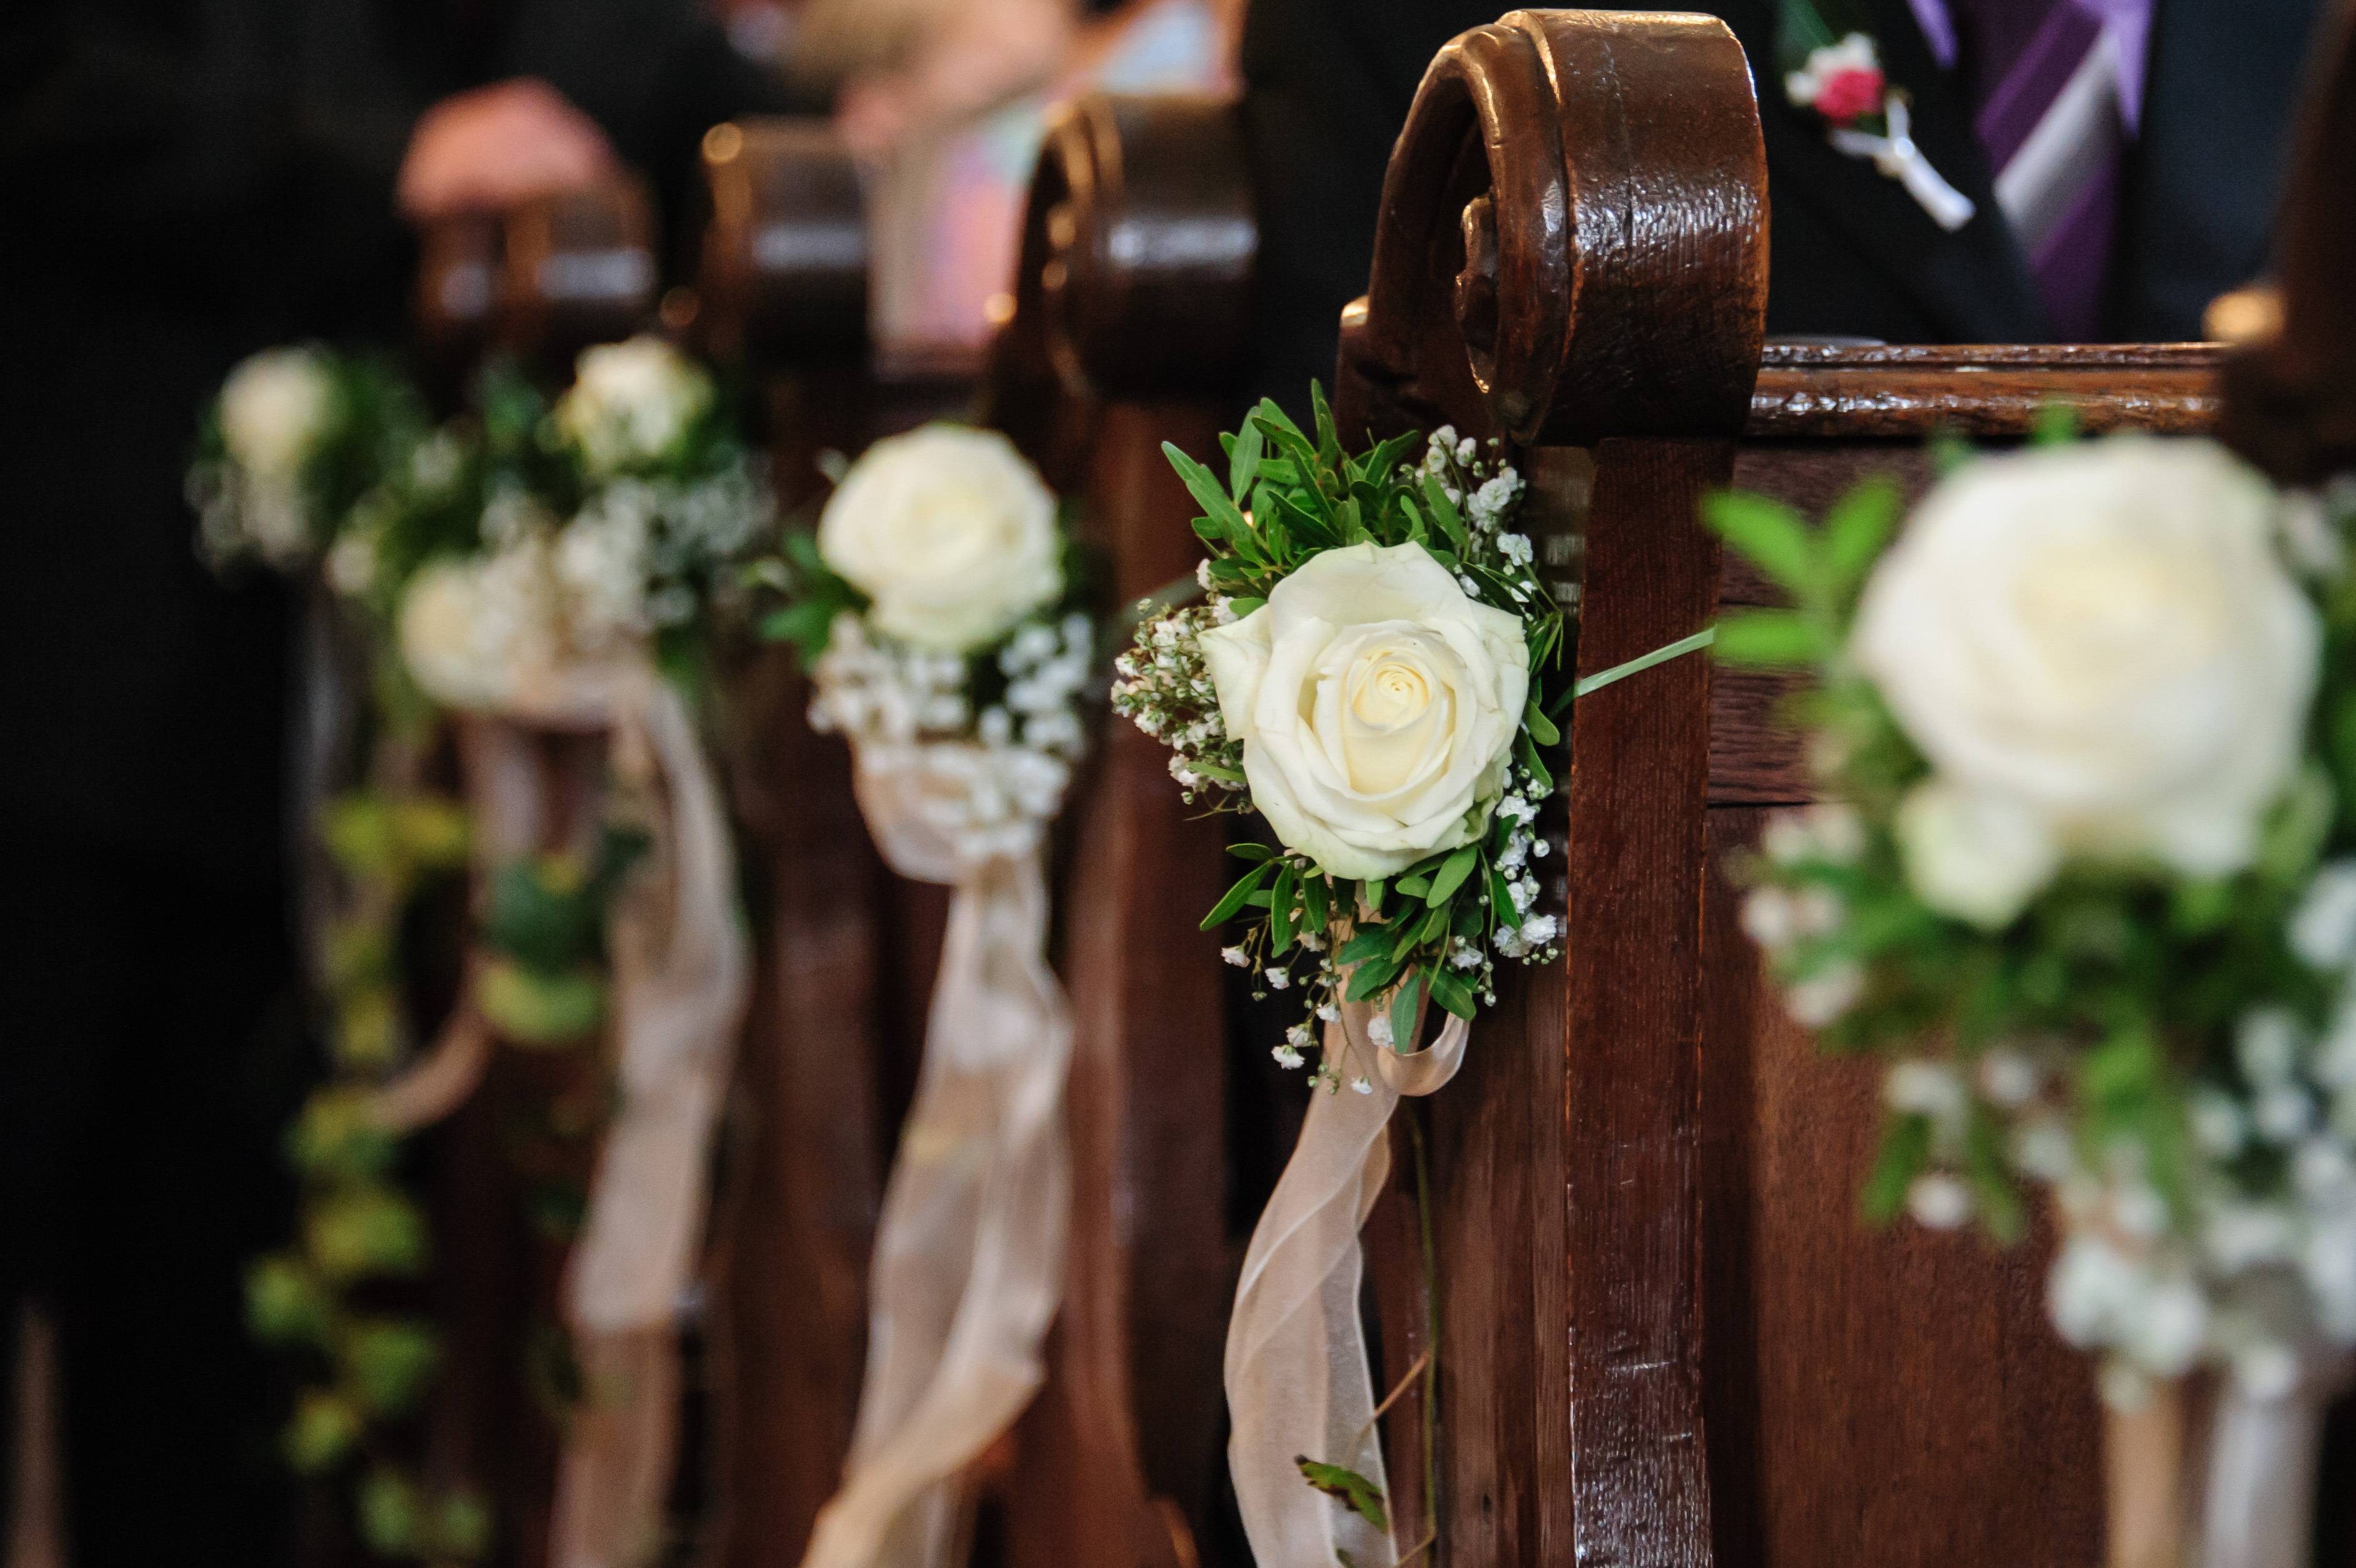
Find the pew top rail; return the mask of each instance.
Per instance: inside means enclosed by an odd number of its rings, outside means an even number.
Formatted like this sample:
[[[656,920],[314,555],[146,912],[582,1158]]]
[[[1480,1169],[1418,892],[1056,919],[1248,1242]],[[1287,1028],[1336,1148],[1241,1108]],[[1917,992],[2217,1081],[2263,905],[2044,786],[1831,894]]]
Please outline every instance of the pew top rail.
[[[412,315],[429,369],[438,381],[454,382],[493,349],[507,351],[548,374],[563,373],[581,349],[629,336],[653,317],[660,277],[651,203],[643,183],[626,177],[523,203],[506,213],[470,215],[434,224],[423,236]]]

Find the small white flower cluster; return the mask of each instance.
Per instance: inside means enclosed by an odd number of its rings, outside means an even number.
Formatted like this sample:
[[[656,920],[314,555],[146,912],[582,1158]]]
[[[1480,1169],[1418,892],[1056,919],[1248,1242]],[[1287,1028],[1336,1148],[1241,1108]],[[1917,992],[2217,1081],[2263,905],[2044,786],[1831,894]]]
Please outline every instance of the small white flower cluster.
[[[1087,740],[1079,703],[1089,685],[1095,636],[1084,613],[1026,620],[1001,645],[989,670],[1004,683],[995,701],[976,701],[994,682],[977,681],[977,663],[959,654],[910,646],[879,635],[855,613],[837,617],[826,651],[816,667],[809,720],[816,730],[841,732],[857,740],[862,768],[914,771],[910,794],[931,826],[969,864],[1025,854],[1034,848],[1057,811]]]
[[[1822,1029],[1845,1015],[1863,993],[1865,975],[1860,964],[1846,958],[1794,969],[1804,946],[1837,929],[1846,913],[1838,897],[1821,886],[1793,888],[1769,883],[1754,888],[1745,899],[1740,918],[1744,930],[1773,961],[1785,978],[1784,1005],[1795,1021],[1811,1029]],[[1865,822],[1855,809],[1844,803],[1826,802],[1773,814],[1762,831],[1761,851],[1772,865],[1788,868],[1813,862],[1837,865],[1853,865],[1866,851]]]
[[[1173,750],[1169,768],[1189,804],[1212,790],[1238,791],[1244,789],[1240,745],[1228,737],[1198,639],[1203,628],[1233,621],[1224,598],[1208,607],[1195,605],[1148,622],[1135,645],[1118,656],[1110,701],[1113,711]]]
[[[1893,1112],[1921,1118],[1929,1131],[1929,1168],[1908,1189],[1906,1209],[1919,1224],[1948,1230],[1973,1219],[1978,1201],[1962,1173],[1975,1117],[2001,1131],[2004,1161],[2013,1175],[2052,1192],[2064,1237],[2048,1282],[2048,1312],[2066,1340],[2104,1358],[2104,1391],[2115,1403],[2133,1404],[2152,1380],[2176,1377],[2203,1364],[2227,1368],[2258,1398],[2286,1392],[2316,1345],[2356,1346],[2356,861],[2339,861],[2317,873],[2285,932],[2293,953],[2339,983],[2339,999],[2319,1028],[2278,1007],[2254,1007],[2239,1022],[2230,1065],[2208,1073],[2187,1097],[2183,1187],[2171,1202],[2152,1176],[2143,1144],[2129,1138],[2090,1150],[2072,1128],[2062,1047],[1990,1048],[1969,1066],[1918,1058],[1893,1063],[1884,1079],[1884,1100]],[[1744,929],[1778,961],[1839,926],[1844,910],[1821,886],[1756,888],[1743,908]],[[1762,849],[1772,865],[1852,864],[1865,852],[1863,823],[1845,806],[1817,806],[1772,818]],[[1819,1027],[1847,1012],[1863,983],[1856,964],[1841,960],[1795,976],[1786,1004],[1801,1023]]]
[[[620,478],[594,489],[564,533],[587,532],[601,542],[581,548],[598,551],[607,572],[602,586],[619,611],[625,593],[630,596],[626,618],[643,628],[680,626],[693,618],[706,587],[725,581],[719,571],[766,540],[776,519],[773,499],[741,456],[718,471],[692,480]]]
[[[1437,479],[1450,500],[1460,508],[1469,536],[1468,564],[1498,575],[1515,605],[1531,603],[1535,596],[1535,546],[1528,536],[1507,528],[1527,489],[1514,467],[1483,456],[1479,443],[1470,436],[1460,438],[1451,425],[1443,425],[1431,434],[1424,457],[1413,472]],[[1482,597],[1482,586],[1468,574],[1460,583],[1468,594]],[[1502,445],[1494,437],[1489,444],[1493,453]]]

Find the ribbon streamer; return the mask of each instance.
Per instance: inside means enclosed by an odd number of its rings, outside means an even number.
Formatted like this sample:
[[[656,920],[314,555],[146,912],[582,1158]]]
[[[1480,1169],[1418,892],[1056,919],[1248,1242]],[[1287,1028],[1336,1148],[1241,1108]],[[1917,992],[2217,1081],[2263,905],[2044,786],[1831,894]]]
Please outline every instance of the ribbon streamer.
[[[1905,98],[1893,93],[1885,100],[1884,113],[1888,134],[1879,135],[1851,128],[1832,128],[1826,134],[1833,147],[1847,156],[1870,159],[1881,174],[1899,182],[1941,229],[1951,231],[1963,228],[1976,213],[1976,205],[1938,173],[1911,137],[1911,114]]]
[[[1389,1534],[1306,1485],[1294,1462],[1301,1456],[1355,1470],[1387,1493],[1387,1483],[1374,1418],[1375,1394],[1358,1306],[1364,1261],[1358,1234],[1388,1175],[1388,1123],[1400,1097],[1429,1095],[1450,1082],[1461,1065],[1470,1026],[1452,1015],[1430,1048],[1408,1054],[1370,1045],[1365,1032],[1376,1005],[1344,1003],[1323,1034],[1325,1059],[1344,1080],[1363,1076],[1369,1092],[1343,1088],[1314,1096],[1295,1150],[1250,1240],[1231,1318],[1225,1356],[1225,1383],[1231,1412],[1230,1466],[1241,1514],[1256,1561],[1269,1568],[1323,1568],[1344,1560],[1364,1568],[1392,1568],[1398,1552]]]
[[[968,787],[953,769],[927,765],[948,746],[858,742],[857,793],[883,854],[900,875],[955,886],[915,1103],[902,1134],[878,1231],[872,1281],[871,1337],[858,1421],[843,1484],[818,1518],[803,1568],[947,1568],[956,1550],[964,1507],[960,1474],[1024,1409],[1044,1377],[1043,1342],[1060,1302],[1069,1202],[1069,1158],[1061,1112],[1072,1033],[1066,999],[1044,958],[1049,908],[1040,845],[977,861],[960,853],[946,824],[957,816],[948,796]]]

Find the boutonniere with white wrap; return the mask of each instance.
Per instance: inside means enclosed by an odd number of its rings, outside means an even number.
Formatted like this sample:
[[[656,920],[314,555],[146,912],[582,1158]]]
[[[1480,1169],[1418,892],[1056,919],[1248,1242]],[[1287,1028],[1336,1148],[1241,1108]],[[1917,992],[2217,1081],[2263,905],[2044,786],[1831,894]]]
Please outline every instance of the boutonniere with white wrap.
[[[1046,839],[1085,744],[1084,697],[1094,685],[1094,625],[1082,602],[1056,499],[1002,435],[937,424],[875,444],[843,474],[812,536],[794,535],[773,578],[789,597],[766,629],[799,646],[813,675],[812,725],[844,735],[853,746],[855,791],[879,849],[900,875],[955,887],[915,1101],[900,1137],[874,1248],[869,1359],[845,1479],[819,1518],[805,1561],[809,1568],[946,1568],[958,1534],[962,1473],[1023,1412],[1044,1375],[1043,1343],[1061,1300],[1070,1170],[1061,1110],[1072,1035],[1064,993],[1047,963]]]
[[[1875,38],[1864,29],[1837,27],[1813,0],[1783,0],[1777,40],[1786,99],[1792,106],[1819,119],[1831,146],[1849,156],[1870,161],[1880,174],[1900,183],[1940,228],[1960,230],[1975,214],[1976,205],[1939,174],[1911,136],[1912,102],[1906,92],[1888,81]]]
[[[1884,1058],[1885,1144],[1865,1187],[1868,1210],[1945,1229],[1974,1222],[2001,1240],[2025,1232],[2032,1194],[2059,1221],[2047,1302],[2056,1329],[2096,1358],[2132,1487],[2115,1491],[2111,1540],[2144,1542],[2133,1560],[2279,1566],[2306,1561],[2319,1423],[2356,1347],[2356,576],[2349,563],[2356,498],[2280,493],[2214,444],[2122,435],[1970,460],[1943,479],[1890,542],[1900,507],[1892,486],[1860,489],[1815,529],[1763,497],[1720,497],[1712,516],[1728,539],[1792,596],[1793,608],[1747,613],[1720,628],[1720,657],[1807,675],[1814,691],[1793,710],[1829,802],[1770,820],[1742,918],[1784,986],[1788,1008],[1836,1053]],[[2183,1455],[2186,1375],[2222,1373],[2202,1459]],[[2186,1517],[2201,1521],[2201,1542],[2177,1540]]]
[[[1234,845],[1249,867],[1203,922],[1242,918],[1246,933],[1225,955],[1268,993],[1299,995],[1302,1017],[1272,1049],[1288,1068],[1315,1058],[1315,1095],[1294,1154],[1251,1239],[1231,1319],[1224,1371],[1233,1423],[1230,1462],[1246,1530],[1260,1563],[1390,1564],[1395,1559],[1359,1303],[1359,1226],[1388,1171],[1387,1126],[1399,1097],[1434,1093],[1457,1071],[1477,1007],[1493,1000],[1496,964],[1557,957],[1560,919],[1536,908],[1546,842],[1533,825],[1555,784],[1545,756],[1576,693],[1563,657],[1566,616],[1536,576],[1533,541],[1515,526],[1525,485],[1497,452],[1441,428],[1346,456],[1320,392],[1313,438],[1267,401],[1226,444],[1226,480],[1169,446],[1164,448],[1200,506],[1207,602],[1150,618],[1118,662],[1113,707],[1174,750],[1171,769],[1189,799],[1262,817],[1279,846]],[[1706,633],[1588,682],[1590,686],[1702,644]],[[1425,1044],[1430,1004],[1446,1020]]]
[[[329,804],[326,826],[343,892],[327,917],[325,976],[337,1013],[337,1081],[308,1107],[294,1145],[315,1214],[304,1247],[266,1260],[254,1277],[257,1326],[343,1365],[369,1364],[353,1345],[386,1333],[339,1299],[373,1274],[413,1272],[424,1256],[423,1219],[385,1180],[392,1141],[456,1109],[484,1075],[497,1040],[550,1051],[611,1044],[588,1082],[620,1086],[612,1117],[588,1116],[594,1162],[566,1267],[563,1307],[584,1393],[566,1430],[550,1557],[562,1568],[634,1562],[660,1530],[675,1437],[676,1320],[701,1246],[710,1144],[747,987],[747,953],[734,902],[734,854],[723,806],[682,691],[662,666],[697,670],[714,596],[735,591],[737,561],[769,542],[775,514],[702,371],[659,339],[644,338],[584,353],[573,386],[552,406],[511,372],[487,374],[471,413],[434,430],[398,379],[317,350],[278,351],[248,363],[227,384],[193,483],[210,553],[296,565],[314,558],[367,646],[369,790]],[[403,1414],[434,1361],[430,1329],[402,1325],[395,1358],[376,1346],[376,1373],[305,1395],[289,1450],[315,1472],[365,1459],[359,1522],[379,1552],[468,1559],[486,1533],[480,1505],[460,1491],[434,1497],[373,1449],[367,1420]],[[462,855],[470,837],[478,904],[462,991],[444,1028],[420,1050],[407,1049],[394,946],[419,875]],[[465,832],[422,783],[444,720],[455,728],[467,800]],[[355,1215],[373,1219],[323,1251],[321,1240]]]

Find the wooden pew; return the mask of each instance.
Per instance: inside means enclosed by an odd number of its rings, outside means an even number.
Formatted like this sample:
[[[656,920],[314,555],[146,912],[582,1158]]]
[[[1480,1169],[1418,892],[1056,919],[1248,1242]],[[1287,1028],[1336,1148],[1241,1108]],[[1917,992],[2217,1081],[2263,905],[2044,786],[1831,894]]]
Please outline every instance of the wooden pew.
[[[1068,1103],[1076,1207],[1066,1300],[1050,1350],[1049,1381],[1012,1439],[979,1467],[979,1552],[1012,1563],[1213,1563],[1221,1479],[1219,1348],[1237,1249],[1226,1230],[1223,966],[1194,918],[1222,886],[1221,834],[1188,818],[1157,747],[1108,723],[1104,753],[1084,772],[1059,837],[1058,967],[1070,990],[1077,1036]],[[719,1523],[709,1561],[766,1568],[796,1563],[846,1454],[863,1363],[867,1263],[885,1168],[914,1073],[944,899],[890,875],[876,860],[850,794],[847,748],[801,722],[807,690],[780,654],[744,683],[739,783],[763,879],[764,963],[740,1079],[744,1109],[713,1288]],[[1184,578],[1195,559],[1191,505],[1158,449],[1165,438],[1208,456],[1232,403],[1254,236],[1232,111],[1207,101],[1083,98],[1054,121],[1037,167],[1012,311],[991,354],[979,413],[1013,436],[1060,493],[1076,499],[1118,603]],[[875,356],[865,338],[864,250],[856,170],[821,127],[752,123],[716,131],[705,145],[715,220],[707,243],[700,330],[755,367],[781,493],[790,502],[821,497],[811,459],[955,410],[972,383],[958,369]]]
[[[1551,811],[1551,897],[1569,910],[1567,956],[1501,990],[1454,1083],[1422,1106],[1440,1247],[1437,1495],[1428,1493],[1414,1395],[1390,1419],[1395,1515],[1404,1547],[1436,1526],[1440,1563],[2095,1563],[2101,1556],[2100,1421],[2088,1368],[2056,1339],[2042,1314],[2043,1246],[1998,1252],[1968,1237],[1862,1230],[1855,1202],[1879,1118],[1870,1075],[1820,1059],[1764,985],[1723,872],[1771,805],[1807,799],[1807,775],[1766,722],[1772,691],[1687,658],[1583,700],[1566,737],[1566,787]],[[1739,45],[1717,22],[1692,16],[1526,11],[1458,38],[1435,59],[1391,161],[1369,295],[1345,314],[1338,409],[1349,435],[1442,424],[1509,439],[1532,486],[1526,521],[1580,611],[1576,669],[1590,674],[1687,634],[1763,587],[1721,561],[1695,509],[1706,492],[1733,482],[1817,510],[1861,474],[1892,470],[1918,492],[1930,477],[1921,442],[1936,430],[2018,440],[2047,401],[2071,401],[2087,427],[2199,432],[2217,419],[2214,347],[1834,349],[1762,344],[1768,214],[1753,88]],[[1432,1338],[1414,1252],[1378,1219],[1371,1234],[1391,1379]]]
[[[455,1111],[420,1135],[424,1197],[435,1246],[429,1297],[444,1348],[424,1434],[423,1473],[432,1485],[480,1487],[491,1503],[503,1562],[533,1565],[546,1561],[561,1431],[550,1415],[548,1380],[562,1364],[551,1337],[563,1323],[561,1289],[568,1246],[533,1219],[533,1187],[552,1180],[585,1188],[595,1146],[546,1137],[550,1101],[560,1095],[594,1098],[599,1090],[594,1065],[577,1054],[496,1049],[481,1080]],[[506,214],[454,220],[424,233],[413,311],[419,359],[434,396],[452,404],[487,355],[510,353],[546,385],[562,385],[581,349],[628,336],[652,320],[658,272],[652,220],[643,188],[627,179],[530,203]],[[544,847],[584,849],[593,839],[605,748],[599,736],[538,736],[545,792],[541,827]],[[455,993],[455,972],[423,977],[428,988]],[[445,783],[455,789],[469,745],[463,737]],[[465,909],[449,907],[453,935]]]
[[[1238,1251],[1227,1230],[1227,1030],[1218,938],[1195,928],[1227,880],[1221,825],[1184,806],[1158,743],[1109,719],[1059,833],[1057,967],[1069,993],[1076,1029],[1066,1112],[1072,1144],[1074,1204],[1066,1297],[1050,1348],[1049,1379],[1019,1427],[995,1509],[1004,1562],[1019,1565],[1119,1564],[1183,1568],[1226,1560],[1215,1528],[1223,1466],[1220,1348]],[[1030,190],[1012,317],[995,342],[981,413],[1025,448],[1057,492],[1078,502],[1083,531],[1108,567],[1107,601],[1124,605],[1189,577],[1200,551],[1190,526],[1195,509],[1160,450],[1164,440],[1216,463],[1218,430],[1233,423],[1256,239],[1234,105],[1218,98],[1086,95],[1053,119]]]
[[[789,1568],[799,1562],[818,1511],[834,1489],[849,1448],[866,1349],[868,1264],[898,1112],[905,1105],[923,1022],[922,977],[894,972],[888,953],[895,885],[872,848],[851,792],[847,748],[807,725],[808,688],[786,649],[772,648],[734,675],[730,763],[757,963],[714,1219],[711,1283],[712,1520],[702,1561],[733,1568]],[[711,352],[742,367],[781,507],[796,512],[823,500],[822,452],[855,455],[875,433],[878,392],[869,344],[866,218],[857,167],[823,122],[752,121],[714,127],[702,145],[712,219],[703,242],[697,331]]]

